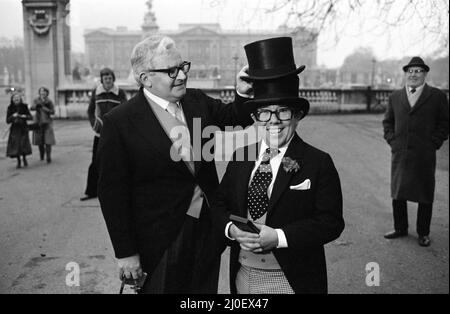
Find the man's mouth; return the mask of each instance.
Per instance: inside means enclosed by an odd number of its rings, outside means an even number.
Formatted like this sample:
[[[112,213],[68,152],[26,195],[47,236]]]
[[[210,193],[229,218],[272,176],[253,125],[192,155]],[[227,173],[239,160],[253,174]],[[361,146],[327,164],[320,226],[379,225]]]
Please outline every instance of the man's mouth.
[[[273,136],[280,134],[283,129],[278,127],[269,127],[266,129],[272,137]]]

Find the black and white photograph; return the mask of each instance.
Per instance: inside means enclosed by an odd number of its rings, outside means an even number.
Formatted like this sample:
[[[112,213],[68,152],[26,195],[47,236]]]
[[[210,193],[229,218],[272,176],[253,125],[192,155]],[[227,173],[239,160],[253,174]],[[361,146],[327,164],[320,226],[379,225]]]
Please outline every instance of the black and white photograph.
[[[166,296],[155,301],[176,312],[268,311],[281,305],[287,295],[449,294],[449,0],[441,0],[29,0],[0,0],[0,294],[145,294]]]

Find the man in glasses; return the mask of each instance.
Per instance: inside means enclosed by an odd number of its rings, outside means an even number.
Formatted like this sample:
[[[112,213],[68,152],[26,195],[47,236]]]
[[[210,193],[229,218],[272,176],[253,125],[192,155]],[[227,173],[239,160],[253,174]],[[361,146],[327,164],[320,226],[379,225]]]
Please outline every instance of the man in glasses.
[[[391,190],[394,224],[394,230],[384,235],[386,239],[392,239],[407,236],[408,230],[407,201],[416,202],[418,206],[416,230],[418,234],[418,242],[420,246],[429,246],[431,241],[429,237],[435,186],[436,152],[448,137],[449,129],[449,107],[446,95],[440,90],[425,83],[426,77],[430,69],[420,57],[413,57],[408,64],[404,66],[406,86],[402,89],[393,92],[389,99],[388,107],[383,121],[384,137],[390,146],[392,151],[391,166]]]
[[[280,37],[255,42],[245,46],[249,67],[249,80],[253,82],[254,98],[245,103],[252,108],[252,117],[263,134],[261,142],[236,151],[228,166],[212,206],[214,221],[223,239],[228,238],[231,246],[230,259],[230,289],[232,293],[244,294],[301,293],[327,293],[326,265],[323,245],[339,237],[344,228],[342,213],[342,195],[339,177],[330,155],[304,142],[296,133],[299,123],[309,112],[309,101],[298,96],[299,82],[298,74],[304,70],[305,66],[296,67],[293,56],[292,41],[291,37]],[[229,216],[234,215],[249,220],[259,228],[259,232],[245,231],[246,227],[241,225],[242,220]],[[251,156],[254,151],[258,152],[256,160]],[[245,156],[243,162],[238,156]]]
[[[221,248],[210,242],[211,228],[209,201],[219,184],[214,161],[207,161],[194,148],[193,143],[201,143],[201,147],[212,139],[213,135],[208,138],[195,138],[194,126],[200,126],[201,130],[209,126],[217,126],[223,129],[227,126],[247,126],[253,122],[243,104],[244,98],[237,95],[234,103],[224,105],[221,101],[209,97],[199,90],[187,89],[186,85],[191,63],[184,60],[170,38],[156,35],[147,38],[134,47],[131,57],[131,63],[134,76],[140,87],[139,93],[124,105],[110,112],[104,119],[98,155],[100,177],[98,194],[102,210],[118,262],[121,277],[140,279],[144,272],[148,275],[141,293],[216,293],[217,289],[220,255],[215,252]],[[237,92],[243,95],[250,92],[251,84],[245,82],[239,77],[247,75],[242,70],[237,77]],[[213,244],[211,251],[204,246]]]

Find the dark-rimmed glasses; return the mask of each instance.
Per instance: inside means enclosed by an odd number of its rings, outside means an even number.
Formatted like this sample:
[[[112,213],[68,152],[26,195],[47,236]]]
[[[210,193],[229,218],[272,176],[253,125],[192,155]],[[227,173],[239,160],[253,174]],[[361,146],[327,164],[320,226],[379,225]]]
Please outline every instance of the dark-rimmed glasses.
[[[417,73],[421,73],[426,72],[425,69],[408,69],[406,72],[410,74]]]
[[[271,120],[272,116],[272,114],[275,114],[278,120],[283,121],[287,121],[292,119],[293,113],[292,109],[288,108],[281,108],[274,111],[266,109],[261,109],[254,112],[255,119],[260,122],[267,122]]]
[[[166,69],[148,69],[149,72],[160,72],[167,73],[170,78],[175,79],[178,75],[180,70],[183,71],[184,74],[187,74],[189,72],[191,64],[191,62],[184,61],[178,66],[171,67]]]

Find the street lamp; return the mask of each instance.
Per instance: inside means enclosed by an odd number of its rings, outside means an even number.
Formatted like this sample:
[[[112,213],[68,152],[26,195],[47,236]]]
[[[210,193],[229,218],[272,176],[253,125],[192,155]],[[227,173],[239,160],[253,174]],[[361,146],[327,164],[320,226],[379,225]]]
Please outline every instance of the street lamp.
[[[237,85],[237,62],[239,58],[236,53],[233,57],[232,59],[234,60],[234,86],[236,89]]]

